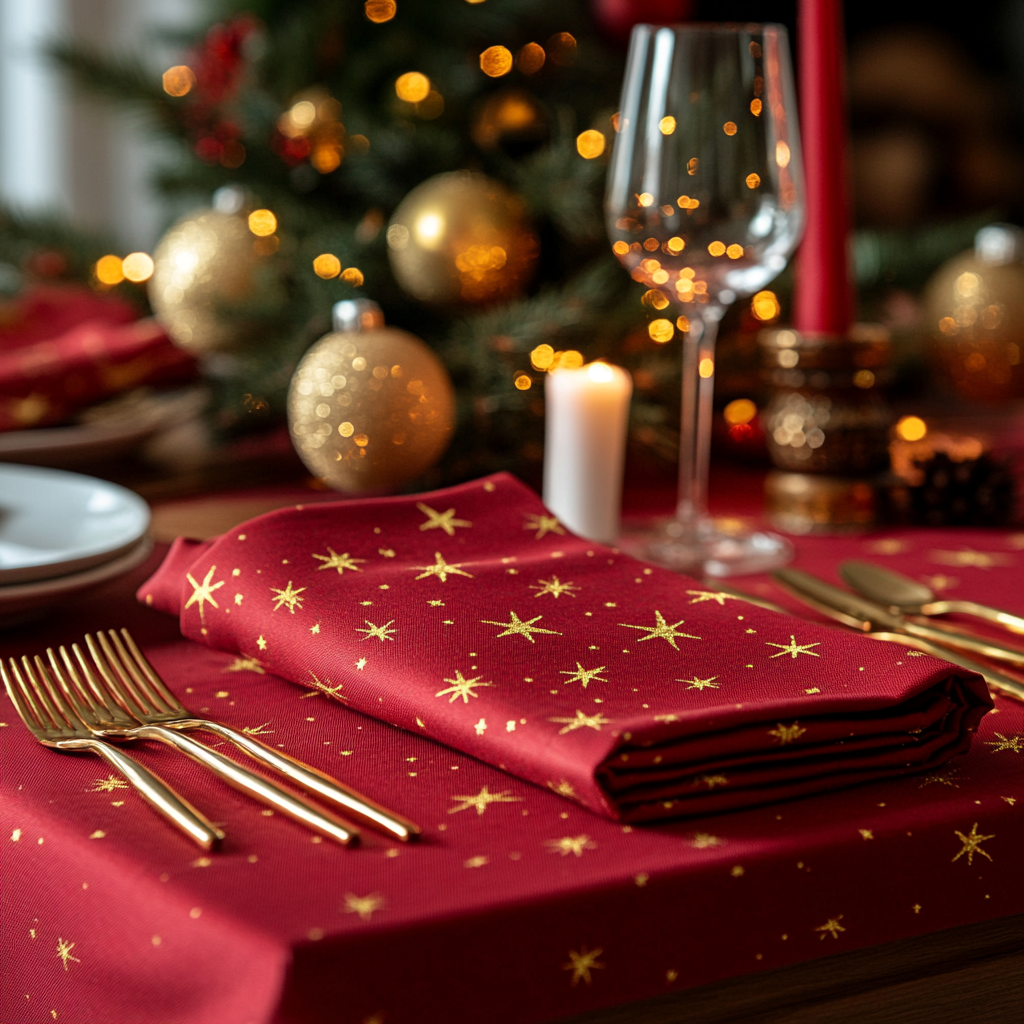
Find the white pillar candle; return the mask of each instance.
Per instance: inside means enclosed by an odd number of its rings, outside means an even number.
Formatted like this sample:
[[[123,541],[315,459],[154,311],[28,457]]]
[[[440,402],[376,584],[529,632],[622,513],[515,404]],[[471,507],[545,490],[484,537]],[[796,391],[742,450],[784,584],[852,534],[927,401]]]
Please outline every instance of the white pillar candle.
[[[596,361],[582,368],[557,370],[547,376],[545,383],[546,419],[543,498],[546,505],[572,531],[585,538],[604,543],[615,543],[619,533],[623,471],[629,406],[632,390],[632,379],[624,369]]]

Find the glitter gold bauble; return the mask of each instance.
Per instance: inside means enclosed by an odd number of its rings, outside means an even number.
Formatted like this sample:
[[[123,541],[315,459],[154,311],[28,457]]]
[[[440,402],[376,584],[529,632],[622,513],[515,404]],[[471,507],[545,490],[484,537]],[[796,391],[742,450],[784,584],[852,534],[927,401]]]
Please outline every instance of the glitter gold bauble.
[[[252,298],[257,293],[256,269],[266,257],[260,255],[259,244],[267,241],[252,234],[245,216],[203,209],[185,216],[168,230],[154,251],[154,270],[149,282],[149,298],[154,311],[172,339],[179,347],[198,354],[230,350],[237,347],[245,328],[225,311]]]
[[[431,467],[445,451],[453,433],[455,404],[452,384],[441,362],[423,342],[408,332],[385,326],[378,306],[367,300],[346,300],[335,305],[335,330],[317,341],[302,359],[293,376],[288,395],[288,416],[292,440],[301,459],[310,471],[334,489],[347,492],[382,492],[392,490]]]
[[[482,304],[510,299],[522,293],[532,275],[539,251],[538,241],[527,223],[522,199],[497,182],[474,172],[452,172],[434,176],[412,190],[401,202],[386,232],[392,269],[402,289],[419,300],[436,304]]]

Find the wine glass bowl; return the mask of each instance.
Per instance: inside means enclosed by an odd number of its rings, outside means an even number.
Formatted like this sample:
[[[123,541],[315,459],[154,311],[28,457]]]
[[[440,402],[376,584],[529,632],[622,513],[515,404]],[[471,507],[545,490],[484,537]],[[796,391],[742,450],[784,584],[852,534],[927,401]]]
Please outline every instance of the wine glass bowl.
[[[662,314],[648,325],[656,342],[668,342],[678,330],[684,336],[679,500],[675,520],[648,541],[644,556],[671,567],[715,575],[760,571],[788,560],[791,549],[781,537],[718,530],[707,516],[706,493],[714,367],[714,342],[717,325],[729,304],[762,290],[784,268],[804,228],[799,137],[787,35],[781,25],[635,26],[632,35],[606,192],[606,225],[614,253],[633,278],[647,287],[643,302]]]

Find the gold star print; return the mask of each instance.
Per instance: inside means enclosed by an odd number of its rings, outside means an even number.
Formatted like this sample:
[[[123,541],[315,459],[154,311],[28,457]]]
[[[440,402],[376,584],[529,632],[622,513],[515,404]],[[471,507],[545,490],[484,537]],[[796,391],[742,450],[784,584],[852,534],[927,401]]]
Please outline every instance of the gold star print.
[[[447,564],[440,552],[435,552],[435,564],[431,566],[423,566],[413,567],[413,571],[424,570],[414,579],[418,580],[431,576],[437,576],[442,583],[446,582],[448,574],[455,574],[473,579],[472,574],[463,571],[461,567],[464,563]]]
[[[639,643],[650,639],[659,638],[665,639],[674,649],[679,650],[674,639],[681,637],[700,640],[700,637],[678,631],[677,627],[685,622],[681,620],[673,624],[668,624],[660,611],[655,610],[656,622],[654,626],[650,626],[623,624],[618,624],[625,628],[630,628],[647,631],[648,635],[641,638]]]
[[[372,893],[361,897],[351,893],[347,893],[344,898],[345,902],[344,913],[356,913],[362,921],[371,921],[372,914],[382,908],[385,901],[378,893]]]
[[[244,598],[244,595],[240,593],[236,593],[234,596],[234,602],[236,606],[240,606]]]
[[[1019,753],[1024,753],[1024,746],[1021,745],[1024,740],[1024,734],[1019,734],[1008,737],[995,731],[994,735],[998,738],[994,741],[985,741],[985,744],[993,747],[992,752],[1009,751]]]
[[[448,814],[457,813],[475,807],[478,816],[483,815],[489,805],[495,803],[521,802],[520,798],[512,797],[507,791],[491,794],[485,784],[476,796],[461,795],[451,796],[452,800],[461,801],[461,806],[449,808]]]
[[[529,521],[524,525],[524,529],[536,531],[534,540],[541,540],[546,534],[551,533],[564,536],[565,532],[557,517],[548,515],[531,513],[527,517]]]
[[[307,587],[292,588],[292,581],[289,580],[286,588],[282,589],[272,587],[268,588],[278,596],[274,598],[274,611],[278,610],[282,607],[286,606],[291,614],[293,614],[297,605],[301,610],[303,599],[300,595]]]
[[[709,790],[713,789],[717,785],[728,785],[728,780],[726,776],[719,774],[714,774],[712,775],[704,775],[699,778],[708,786]]]
[[[390,620],[385,624],[381,626],[376,626],[369,620],[365,620],[368,630],[357,626],[356,631],[367,633],[367,635],[360,639],[363,640],[375,637],[382,641],[395,639],[388,634],[396,632],[396,630],[390,628],[394,620]]]
[[[522,636],[532,643],[536,643],[531,634],[535,632],[556,635],[563,635],[556,631],[535,627],[531,624],[541,619],[543,615],[538,615],[524,622],[520,620],[515,611],[510,611],[511,621],[507,623],[490,620],[479,620],[485,624],[491,624],[505,627],[505,631],[496,635],[496,638],[514,634]]]
[[[128,782],[111,775],[104,779],[96,779],[92,787],[91,792],[112,792],[119,789],[129,789]]]
[[[349,699],[340,692],[343,688],[343,682],[333,686],[329,679],[325,681],[321,681],[316,674],[310,670],[309,673],[311,677],[312,683],[316,690],[328,696],[341,700]]]
[[[436,599],[427,601],[428,606],[437,607],[444,606],[446,602],[439,600]]]
[[[419,525],[421,531],[440,528],[449,536],[454,536],[456,527],[463,527],[467,528],[472,526],[472,522],[455,518],[455,509],[451,508],[441,514],[420,501],[416,506],[422,513],[428,517],[428,521]]]
[[[672,723],[680,721],[679,716],[673,713],[666,714],[654,715],[654,721],[666,723]]]
[[[267,650],[267,642],[261,634],[257,640],[257,645],[260,650]]]
[[[982,569],[989,569],[995,566],[1002,566],[1012,564],[1012,560],[1004,554],[979,552],[965,547],[962,551],[932,551],[929,556],[931,560],[940,564],[959,567],[974,567]]]
[[[485,719],[482,716],[474,726],[475,734],[478,736],[483,736],[487,728],[487,724]]]
[[[719,837],[705,833],[695,833],[690,840],[690,845],[696,849],[706,849],[723,845],[725,841]]]
[[[957,587],[960,580],[954,577],[950,577],[944,574],[938,574],[931,576],[923,576],[922,579],[931,589],[940,592]]]
[[[275,731],[268,728],[271,722],[267,721],[256,726],[249,726],[243,727],[241,731],[248,735],[255,736],[271,734]]]
[[[956,776],[950,772],[943,774],[934,774],[926,776],[922,781],[919,788],[923,788],[933,783],[937,783],[954,788],[959,788],[955,780]]]
[[[715,601],[718,605],[723,606],[726,600],[733,599],[737,599],[734,595],[723,592],[717,592],[698,590],[687,590],[686,593],[694,598],[688,603],[693,604],[702,603],[708,601]]]
[[[534,597],[539,597],[548,594],[552,595],[556,599],[563,594],[575,597],[574,591],[580,589],[571,582],[562,583],[556,575],[550,580],[538,580],[539,585],[530,585],[530,589],[538,590]]]
[[[991,862],[992,858],[981,846],[982,842],[995,838],[995,835],[978,835],[977,830],[977,823],[973,823],[970,833],[966,835],[955,829],[955,834],[963,844],[962,848],[952,859],[953,863],[966,853],[969,865],[973,864],[973,855],[976,853],[983,856]]]
[[[833,918],[828,919],[824,925],[815,927],[814,930],[821,933],[820,940],[824,940],[829,933],[836,941],[839,937],[838,933],[847,931],[844,927],[838,923],[845,916],[841,914]]]
[[[597,958],[603,953],[602,947],[588,953],[585,946],[579,951],[568,951],[570,962],[562,966],[564,970],[573,970],[571,982],[573,986],[577,985],[581,978],[586,984],[590,985],[592,981],[591,970],[598,969],[604,969],[605,965],[597,962]]]
[[[591,670],[584,669],[580,662],[576,661],[577,669],[575,673],[567,670],[561,670],[559,674],[563,674],[569,676],[563,683],[567,684],[575,682],[580,682],[585,690],[590,681],[596,680],[602,682],[608,682],[608,680],[601,677],[599,673],[605,670],[606,666],[602,666]]]
[[[560,853],[563,857],[573,853],[577,858],[582,857],[584,850],[596,849],[597,845],[587,834],[579,836],[548,840],[544,842],[551,853]]]
[[[446,678],[442,681],[454,684],[448,688],[437,692],[434,696],[439,697],[451,693],[449,703],[452,703],[461,696],[465,704],[468,704],[469,697],[477,698],[478,694],[473,691],[474,687],[494,686],[492,682],[480,682],[482,676],[469,679],[464,678],[460,670],[455,670],[455,679]]]
[[[564,723],[558,734],[562,735],[583,728],[591,728],[599,732],[603,725],[611,724],[611,720],[605,719],[601,713],[588,717],[582,710],[577,710],[574,718],[555,717],[547,720],[554,723]]]
[[[556,783],[552,781],[546,783],[549,788],[558,795],[566,798],[577,799],[577,795],[571,783],[564,779]]]
[[[76,944],[75,942],[69,941],[62,938],[58,938],[57,943],[57,955],[63,964],[65,971],[67,971],[69,961],[80,963],[81,961],[71,953]]]
[[[792,725],[787,726],[779,722],[774,730],[768,730],[768,734],[777,738],[780,745],[786,745],[799,739],[807,730],[795,721]]]
[[[869,829],[862,828],[857,830],[865,841],[874,839],[873,830]]]
[[[357,670],[362,671],[365,667],[367,663],[367,658],[361,657],[354,663]]]
[[[223,669],[224,672],[230,672],[251,671],[260,674],[266,674],[259,661],[254,657],[245,657],[237,656],[231,664]]]
[[[310,627],[310,633],[317,636],[320,632],[320,627],[319,622]]]
[[[332,547],[328,546],[329,555],[312,554],[313,558],[320,560],[325,563],[318,567],[318,571],[335,568],[340,576],[347,569],[354,571],[361,571],[356,563],[365,563],[366,559],[353,558],[347,552],[340,555],[336,553]]]
[[[688,684],[687,689],[693,689],[702,690],[706,688],[719,688],[715,681],[719,677],[715,676],[706,679],[702,679],[695,676],[693,679],[680,679],[674,680],[679,682]]]
[[[801,654],[806,654],[811,656],[820,657],[819,652],[813,652],[810,648],[820,645],[820,642],[799,645],[795,640],[795,635],[791,634],[790,643],[786,645],[766,641],[766,645],[780,648],[779,652],[770,656],[771,660],[789,653],[794,660]]]
[[[909,549],[909,544],[901,540],[894,538],[884,538],[876,541],[868,542],[865,546],[869,552],[877,554],[890,555],[899,554]]]
[[[201,621],[205,621],[205,603],[209,602],[214,608],[220,608],[213,596],[214,592],[224,585],[226,581],[211,583],[216,570],[216,566],[211,566],[202,583],[198,583],[189,572],[185,576],[194,589],[185,606],[186,610],[194,604],[198,602],[201,617]]]

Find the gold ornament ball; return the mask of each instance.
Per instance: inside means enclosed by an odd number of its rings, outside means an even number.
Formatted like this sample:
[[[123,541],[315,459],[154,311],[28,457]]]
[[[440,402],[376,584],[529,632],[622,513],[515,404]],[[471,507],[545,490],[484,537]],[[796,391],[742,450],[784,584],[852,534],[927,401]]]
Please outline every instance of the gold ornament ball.
[[[391,267],[401,287],[416,299],[435,304],[483,304],[507,300],[522,293],[531,279],[539,252],[539,244],[528,223],[522,200],[503,186],[479,173],[459,171],[436,175],[416,187],[401,202],[388,226],[387,237]]]
[[[401,329],[374,325],[371,329],[336,331],[323,336],[304,356],[292,378],[288,399],[288,418],[293,444],[308,469],[334,489],[351,493],[391,491],[430,468],[446,450],[453,432],[455,406],[454,391],[444,366],[422,341]],[[373,306],[363,300],[359,306]]]
[[[937,271],[925,289],[925,321],[932,339],[932,356],[938,373],[963,398],[978,402],[1004,401],[1024,396],[1024,266],[1021,261],[1024,237],[1015,227],[993,225],[979,232],[975,248],[953,258]]]
[[[260,245],[267,250],[266,239],[259,239],[251,232],[244,216],[204,209],[185,216],[168,230],[154,252],[154,270],[149,282],[149,298],[155,313],[175,343],[183,349],[199,354],[230,350],[236,347],[242,333],[239,325],[225,317],[222,308],[242,304],[256,293],[255,269],[264,257],[259,254]]]

